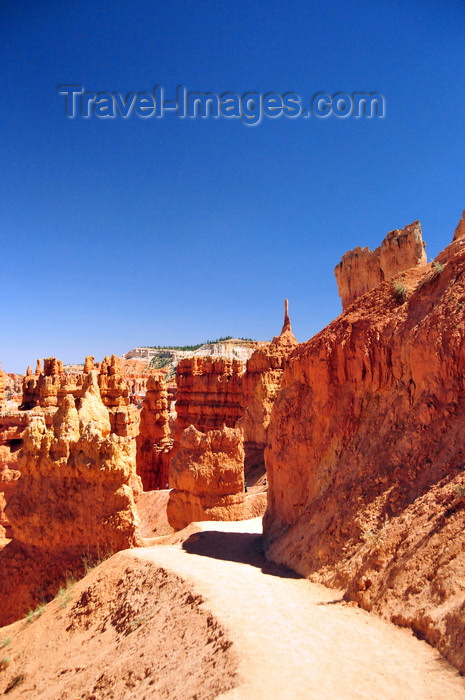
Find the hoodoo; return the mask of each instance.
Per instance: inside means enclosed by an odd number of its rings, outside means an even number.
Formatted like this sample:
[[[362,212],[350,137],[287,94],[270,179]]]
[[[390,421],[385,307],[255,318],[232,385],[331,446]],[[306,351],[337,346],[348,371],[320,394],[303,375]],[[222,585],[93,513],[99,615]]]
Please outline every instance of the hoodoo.
[[[245,368],[244,364],[239,360],[232,360],[224,358],[196,357],[181,360],[178,365],[176,375],[177,392],[176,399],[176,409],[177,415],[175,437],[175,445],[179,444],[183,431],[191,425],[203,432],[220,429],[224,425],[232,428],[243,414],[242,384],[242,378]]]
[[[2,585],[0,596],[0,625],[8,624],[25,613],[39,601],[54,595],[58,582],[64,578],[65,571],[82,568],[82,557],[97,557],[132,546],[137,542],[136,530],[138,518],[134,502],[133,488],[141,490],[135,472],[134,440],[110,433],[110,413],[101,401],[96,372],[90,372],[87,377],[79,409],[71,395],[66,396],[53,418],[53,426],[47,430],[43,418],[38,418],[26,429],[19,461],[20,478],[5,510],[12,530],[13,539],[0,553],[0,578]]]
[[[163,376],[150,376],[147,382],[147,390],[142,406],[139,432],[136,439],[137,449],[137,472],[141,478],[144,490],[149,491],[155,489],[165,489],[168,485],[169,459],[173,443],[170,434],[168,403],[168,394]]]
[[[167,510],[168,520],[173,529],[181,529],[193,521],[210,520],[241,520],[244,516],[244,456],[241,430],[227,427],[202,433],[192,425],[183,432],[178,451],[171,463],[169,477],[171,489]]]

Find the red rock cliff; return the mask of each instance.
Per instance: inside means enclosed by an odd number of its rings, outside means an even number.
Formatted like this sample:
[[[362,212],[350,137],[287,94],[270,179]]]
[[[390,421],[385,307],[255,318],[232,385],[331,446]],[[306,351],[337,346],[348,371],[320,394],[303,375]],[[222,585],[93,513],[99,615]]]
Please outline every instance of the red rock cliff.
[[[38,406],[45,408],[58,406],[58,395],[64,379],[62,362],[53,357],[44,359],[44,368],[42,372],[41,367],[40,360],[37,360],[36,372],[34,376],[27,370],[23,383],[23,398],[21,408],[26,410]]]
[[[346,253],[335,269],[335,273],[338,286],[339,295],[344,309],[351,305],[356,299],[378,285],[383,281],[389,279],[403,271],[426,263],[425,243],[423,242],[420,222],[416,221],[400,230],[396,229],[388,233],[381,246],[372,251],[368,248],[358,247]]]
[[[379,284],[315,337],[292,352],[284,372],[282,388],[273,408],[266,459],[269,484],[268,506],[264,522],[269,557],[291,567],[314,580],[346,589],[346,596],[414,630],[440,649],[461,671],[465,671],[465,611],[462,603],[465,586],[465,454],[462,442],[465,423],[465,248],[449,256],[446,264],[417,267],[396,277],[396,283],[405,290],[399,296],[391,280]]]

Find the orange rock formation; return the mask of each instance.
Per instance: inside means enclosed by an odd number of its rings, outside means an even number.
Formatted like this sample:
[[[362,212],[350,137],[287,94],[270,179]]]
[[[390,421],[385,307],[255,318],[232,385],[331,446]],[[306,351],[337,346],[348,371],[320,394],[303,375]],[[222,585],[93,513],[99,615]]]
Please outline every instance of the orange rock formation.
[[[40,360],[37,360],[36,371],[34,376],[28,366],[23,382],[23,395],[21,409],[26,410],[39,406],[44,408],[57,407],[59,402],[58,397],[61,388],[66,378],[63,371],[63,363],[55,358],[52,357],[44,359],[44,368],[42,372]]]
[[[439,649],[460,671],[465,672],[465,611],[463,606],[465,530],[465,458],[462,443],[465,413],[465,247],[449,253],[447,264],[416,267],[395,278],[406,290],[406,298],[397,297],[392,280],[384,282],[361,298],[314,338],[296,349],[288,361],[268,432],[269,444],[265,454],[269,482],[268,507],[263,524],[270,557],[322,583],[345,588],[347,597],[412,629]]]
[[[83,372],[63,372],[63,363],[55,358],[45,358],[44,363],[44,369],[42,373],[40,360],[37,361],[36,372],[34,376],[29,367],[23,380],[23,396],[20,408],[25,411],[35,407],[48,409],[55,408],[60,405],[65,396],[72,395],[78,402],[81,398],[87,374],[94,369],[95,365],[93,356],[86,356]],[[118,358],[113,354],[110,358],[106,356],[100,366],[99,385],[103,403],[110,411],[111,431],[120,436],[136,436],[138,429],[138,415],[136,410],[130,406],[129,391],[125,379],[120,370]]]
[[[108,407],[125,406],[129,405],[129,395],[126,383],[120,369],[118,357],[115,354],[104,358],[100,366],[99,385],[103,403]]]
[[[192,425],[183,432],[178,450],[170,465],[169,481],[172,488],[167,507],[168,522],[173,528],[179,530],[194,521],[209,520],[241,520],[244,516],[244,504],[245,500],[243,468],[244,458],[242,431],[224,426],[220,429],[201,433]]]
[[[0,414],[0,549],[4,546],[12,535],[10,526],[5,513],[5,507],[12,495],[18,479],[20,475],[17,465],[19,449],[22,443],[22,436],[30,421],[30,415],[21,411],[14,410],[8,410]]]
[[[118,357],[115,355],[105,357],[100,366],[99,380],[99,386],[103,402],[110,412],[111,429],[116,435],[136,437],[139,427],[139,417],[136,409],[130,405],[129,390],[124,377],[121,372]]]
[[[373,251],[368,248],[358,247],[346,253],[335,269],[335,273],[342,304],[344,310],[358,298],[385,280],[392,278],[400,272],[426,263],[425,243],[423,241],[420,221],[416,221],[400,230],[396,229],[388,233],[381,245]]]
[[[244,432],[245,464],[246,473],[251,467],[264,465],[264,451],[267,441],[267,432],[273,405],[280,388],[282,376],[287,357],[298,343],[293,335],[288,310],[288,299],[285,303],[284,323],[280,335],[275,337],[269,344],[263,346],[256,350],[247,362],[246,371],[243,378],[244,410],[244,416],[241,422]]]
[[[19,375],[14,373],[3,373],[4,389],[4,395],[5,401],[10,400],[17,404],[21,401],[22,387],[23,379],[23,375]]]
[[[169,458],[173,443],[170,434],[168,406],[168,395],[163,376],[150,376],[147,382],[147,389],[141,412],[139,432],[136,439],[137,449],[136,459],[137,463],[137,472],[141,478],[144,490],[164,489],[168,487]]]
[[[0,553],[0,578],[2,585],[0,596],[0,625],[6,624],[23,615],[41,599],[53,597],[57,581],[72,567],[82,567],[82,556],[98,557],[137,544],[136,527],[138,523],[132,485],[140,488],[135,472],[134,440],[110,434],[110,414],[101,400],[95,371],[87,375],[79,410],[72,395],[67,395],[53,418],[53,427],[47,430],[43,418],[36,419],[26,431],[19,461],[20,477],[6,510],[14,538]]]
[[[181,360],[177,366],[176,379],[177,388],[176,401],[177,418],[176,422],[175,443],[179,443],[183,431],[190,425],[194,425],[198,430],[205,432],[221,428],[223,424],[233,428],[243,412],[242,383],[242,377],[245,367],[241,361],[222,358],[216,359],[209,357],[196,357]]]

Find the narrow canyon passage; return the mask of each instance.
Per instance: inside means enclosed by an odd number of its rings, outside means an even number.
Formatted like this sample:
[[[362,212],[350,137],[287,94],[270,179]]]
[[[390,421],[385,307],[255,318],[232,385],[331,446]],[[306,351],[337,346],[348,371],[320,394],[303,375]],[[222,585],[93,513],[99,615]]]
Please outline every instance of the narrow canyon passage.
[[[336,700],[362,698],[419,700],[465,698],[465,680],[441,658],[437,651],[415,638],[408,630],[400,629],[362,610],[341,602],[341,593],[307,581],[287,570],[267,562],[261,552],[261,518],[247,521],[197,524],[201,531],[192,533],[185,542],[128,551],[127,555],[149,560],[191,582],[205,600],[205,605],[228,630],[240,659],[241,685],[220,696],[226,700],[297,699],[327,698]]]

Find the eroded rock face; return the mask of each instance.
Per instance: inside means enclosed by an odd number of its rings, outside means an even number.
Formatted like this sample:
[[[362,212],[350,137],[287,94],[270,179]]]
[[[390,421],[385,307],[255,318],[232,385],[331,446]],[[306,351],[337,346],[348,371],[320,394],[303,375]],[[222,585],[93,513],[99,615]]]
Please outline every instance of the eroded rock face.
[[[137,435],[139,426],[139,416],[137,411],[134,407],[130,405],[129,389],[124,376],[121,372],[119,361],[116,355],[105,357],[100,366],[100,371],[98,381],[103,403],[109,409],[112,431],[117,435],[125,437],[130,436],[134,437]]]
[[[176,381],[177,386],[176,403],[176,409],[177,417],[176,421],[175,444],[179,443],[182,433],[189,425],[193,425],[202,432],[219,429],[224,425],[233,428],[243,412],[243,400],[242,377],[245,367],[241,361],[222,358],[196,357],[181,360],[177,366]]]
[[[31,373],[27,372],[24,378],[23,385],[23,398],[21,408],[26,410],[39,406],[45,408],[58,406],[58,396],[63,380],[63,363],[55,358],[52,357],[44,359],[44,368],[42,372],[40,360],[37,360],[35,376]]]
[[[22,441],[23,434],[30,421],[30,414],[16,410],[8,410],[0,413],[0,548],[2,548],[12,536],[11,529],[5,513],[5,508],[14,491],[18,479],[20,475],[17,464],[18,460],[18,454]]]
[[[242,431],[224,426],[220,429],[201,433],[192,425],[183,432],[178,450],[170,465],[169,481],[171,489],[167,510],[169,524],[175,529],[181,529],[193,521],[212,520],[241,520],[244,516],[244,504],[245,500],[243,468],[244,457]]]
[[[44,598],[55,590],[57,582],[67,568],[82,564],[82,556],[97,557],[135,545],[137,541],[136,529],[138,522],[132,486],[137,487],[138,480],[135,473],[135,446],[133,440],[110,433],[110,419],[108,411],[101,401],[96,372],[91,372],[87,377],[79,410],[72,395],[67,395],[53,417],[53,426],[48,430],[42,417],[35,419],[23,435],[23,446],[17,463],[21,474],[6,509],[14,540],[0,552],[0,578],[2,585],[0,596],[0,625],[6,624],[24,614],[40,598]]]
[[[168,394],[163,376],[149,376],[147,383],[147,389],[142,408],[140,422],[139,433],[136,439],[137,451],[136,455],[137,465],[137,472],[141,478],[144,490],[164,489],[168,487],[169,465],[170,454],[173,444],[170,433],[168,405]]]
[[[465,491],[463,435],[465,421],[465,251],[459,251],[441,268],[433,265],[413,268],[395,279],[408,290],[404,303],[396,296],[392,281],[382,282],[315,337],[293,350],[284,372],[282,388],[273,408],[266,459],[269,484],[268,508],[263,522],[269,557],[287,565],[318,582],[345,588],[347,596],[399,623],[407,625],[438,648],[459,668],[465,672],[465,614],[462,603],[465,586],[465,509],[462,495]]]
[[[285,311],[283,328],[279,336],[274,337],[272,341],[256,350],[248,361],[243,379],[244,407],[244,416],[241,423],[244,433],[245,465],[246,474],[251,467],[264,465],[264,451],[267,441],[267,432],[273,405],[281,385],[282,376],[287,357],[298,343],[292,331],[288,310],[287,300],[285,300]]]
[[[118,357],[115,354],[104,358],[100,366],[99,381],[99,387],[103,403],[108,407],[125,406],[129,405],[129,392],[125,381],[120,369]]]
[[[343,309],[347,308],[358,298],[381,283],[410,268],[425,264],[427,260],[420,222],[416,221],[400,230],[396,229],[388,233],[381,246],[372,251],[368,248],[358,247],[346,253],[335,269],[339,295],[341,297]]]
[[[46,409],[55,409],[60,406],[64,397],[71,395],[79,403],[82,396],[87,375],[95,368],[94,358],[88,355],[85,360],[83,372],[63,372],[63,363],[55,358],[45,358],[43,372],[38,359],[35,375],[28,369],[23,380],[23,394],[21,406],[21,410],[29,410],[35,407],[40,407]],[[120,370],[118,358],[113,354],[111,357],[105,357],[99,368],[98,380],[103,403],[109,410],[112,432],[122,437],[135,436],[138,431],[138,412],[130,403],[128,386]]]

